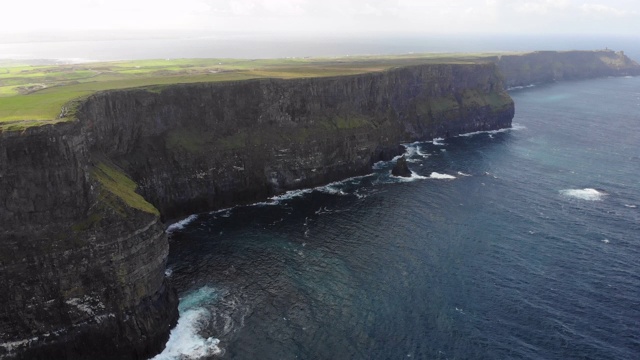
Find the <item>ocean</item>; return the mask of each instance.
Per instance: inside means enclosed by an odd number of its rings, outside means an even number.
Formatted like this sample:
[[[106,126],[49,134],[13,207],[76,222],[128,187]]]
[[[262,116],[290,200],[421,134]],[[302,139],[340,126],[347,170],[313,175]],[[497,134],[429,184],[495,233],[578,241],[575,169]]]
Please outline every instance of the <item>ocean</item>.
[[[180,318],[163,353],[154,359],[635,359],[640,355],[640,100],[640,77],[565,82],[510,91],[517,107],[513,128],[407,145],[409,165],[414,174],[409,180],[391,177],[392,162],[376,163],[370,176],[354,178],[315,189],[291,192],[258,204],[191,216],[171,227],[168,276],[180,293]]]

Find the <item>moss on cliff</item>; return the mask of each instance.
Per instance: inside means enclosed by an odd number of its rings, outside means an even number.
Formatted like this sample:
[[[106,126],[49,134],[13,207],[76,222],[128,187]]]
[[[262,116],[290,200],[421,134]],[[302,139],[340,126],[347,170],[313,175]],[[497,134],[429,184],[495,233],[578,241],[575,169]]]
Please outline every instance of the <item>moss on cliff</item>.
[[[91,175],[103,185],[104,189],[121,200],[130,207],[149,213],[159,216],[159,212],[154,206],[148,202],[139,194],[135,192],[137,184],[124,174],[116,169],[104,163],[100,163],[91,170]]]

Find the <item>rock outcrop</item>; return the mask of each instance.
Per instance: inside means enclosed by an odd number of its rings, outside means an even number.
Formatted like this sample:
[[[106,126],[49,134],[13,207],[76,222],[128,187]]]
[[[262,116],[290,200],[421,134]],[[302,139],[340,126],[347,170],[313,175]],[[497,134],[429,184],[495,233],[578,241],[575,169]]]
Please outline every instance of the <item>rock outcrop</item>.
[[[401,156],[396,162],[396,163],[392,169],[390,173],[394,176],[405,177],[411,177],[412,173],[408,166],[405,156]]]
[[[78,107],[76,121],[0,134],[0,290],[0,358],[145,358],[161,350],[177,317],[177,298],[163,274],[169,247],[161,219],[241,203],[251,202],[292,189],[313,186],[369,172],[373,162],[400,154],[398,143],[510,126],[515,109],[494,64],[441,64],[408,67],[354,76],[285,80],[266,79],[237,82],[183,85],[102,92],[92,95]]]

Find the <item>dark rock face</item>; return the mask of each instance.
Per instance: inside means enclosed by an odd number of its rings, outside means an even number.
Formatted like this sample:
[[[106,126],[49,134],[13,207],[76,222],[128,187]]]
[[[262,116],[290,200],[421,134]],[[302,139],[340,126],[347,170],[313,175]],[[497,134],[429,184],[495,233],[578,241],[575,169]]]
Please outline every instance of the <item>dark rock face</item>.
[[[177,297],[174,290],[167,285],[163,276],[168,252],[168,242],[158,215],[130,208],[91,175],[92,159],[86,138],[84,124],[77,122],[29,129],[23,133],[13,132],[0,134],[0,225],[0,358],[8,356],[27,359],[144,358],[161,350],[168,337],[168,332],[177,320]]]
[[[412,172],[411,171],[408,167],[407,162],[405,156],[401,156],[396,162],[391,172],[393,176],[407,177],[411,177],[412,176]]]
[[[397,144],[403,141],[429,140],[434,137],[509,127],[514,111],[512,99],[502,90],[502,83],[494,64],[447,64],[409,67],[384,72],[342,77],[287,80],[264,79],[250,81],[172,86],[153,92],[142,90],[111,91],[91,96],[80,110],[79,117],[91,126],[87,131],[94,147],[106,155],[136,181],[144,198],[157,207],[165,218],[172,218],[196,212],[259,200],[287,190],[314,186],[370,172],[372,162],[389,159],[401,153]]]
[[[600,51],[568,51],[564,52],[552,51],[541,51],[519,55],[503,55],[495,60],[505,79],[505,86],[509,88],[513,87],[554,82],[564,80],[574,80],[610,76],[640,75],[640,65],[626,56],[621,52],[616,52],[608,50]]]
[[[78,121],[0,134],[0,290],[0,357],[77,359],[118,358],[145,358],[161,350],[177,317],[177,296],[163,276],[169,247],[160,217],[171,218],[200,211],[259,200],[287,190],[308,187],[370,172],[372,162],[393,158],[404,150],[397,143],[509,126],[515,110],[494,64],[451,64],[416,66],[354,76],[288,80],[268,79],[227,83],[197,84],[103,92],[89,97],[78,110]]]

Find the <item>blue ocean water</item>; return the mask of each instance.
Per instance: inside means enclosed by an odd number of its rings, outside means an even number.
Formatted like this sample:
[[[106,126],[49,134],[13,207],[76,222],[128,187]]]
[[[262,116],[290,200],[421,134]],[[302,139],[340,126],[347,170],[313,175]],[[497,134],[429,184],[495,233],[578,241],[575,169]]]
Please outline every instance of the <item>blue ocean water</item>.
[[[640,359],[640,102],[640,77],[567,82],[513,91],[516,109],[513,129],[407,145],[407,153],[414,176],[406,181],[389,176],[391,163],[377,163],[371,175],[312,190],[295,192],[255,205],[195,216],[172,228],[168,275],[181,292],[181,319],[160,359],[196,358],[281,359]]]

